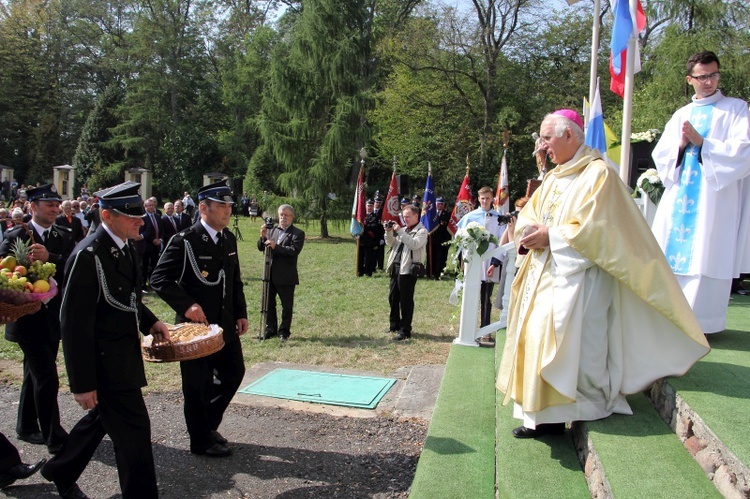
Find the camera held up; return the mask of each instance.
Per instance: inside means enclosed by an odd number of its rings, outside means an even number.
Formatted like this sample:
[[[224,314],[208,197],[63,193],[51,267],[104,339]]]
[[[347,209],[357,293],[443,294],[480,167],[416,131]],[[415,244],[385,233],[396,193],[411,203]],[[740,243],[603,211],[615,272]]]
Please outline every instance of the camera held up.
[[[501,224],[506,224],[510,223],[513,219],[517,217],[519,211],[514,211],[507,214],[503,215],[504,214],[498,215],[498,222]]]
[[[274,223],[272,218],[270,217],[266,217],[264,218],[265,226],[267,229],[271,229],[274,227]]]

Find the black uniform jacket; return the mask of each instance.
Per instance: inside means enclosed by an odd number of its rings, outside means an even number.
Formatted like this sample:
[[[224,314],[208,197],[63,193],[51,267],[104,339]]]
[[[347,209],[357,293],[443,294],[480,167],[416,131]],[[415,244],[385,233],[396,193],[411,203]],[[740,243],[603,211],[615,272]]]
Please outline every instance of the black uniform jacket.
[[[271,252],[271,259],[270,278],[272,283],[277,286],[286,286],[299,284],[299,280],[297,266],[298,255],[303,249],[305,234],[302,230],[293,225],[287,228],[286,233],[280,241],[278,240],[281,229],[277,226],[268,230],[266,238],[260,238],[257,244],[258,249],[264,252],[266,248],[265,243],[266,239],[277,240],[277,245]]]
[[[44,245],[49,253],[48,261],[55,264],[57,269],[55,279],[59,286],[59,294],[42,307],[38,312],[21,317],[15,322],[7,323],[5,330],[5,338],[10,341],[17,342],[41,341],[48,340],[47,335],[52,334],[51,340],[59,342],[60,332],[58,318],[62,293],[62,284],[64,280],[65,264],[75,244],[73,233],[70,228],[53,224]],[[11,249],[15,240],[29,241],[30,237],[26,228],[19,225],[7,231],[5,237],[0,245],[0,256],[4,257],[11,253]],[[29,223],[28,230],[36,230]],[[38,235],[35,235],[35,240],[39,241]]]
[[[122,253],[102,225],[95,232],[77,245],[67,263],[66,270],[66,284],[62,300],[60,317],[63,349],[71,391],[75,393],[83,393],[95,390],[130,390],[145,386],[146,382],[141,351],[139,330],[146,334],[157,321],[157,317],[141,303],[140,279],[141,267],[136,252],[132,250],[134,261]]]
[[[189,322],[183,315],[194,303],[199,303],[210,323],[223,327],[225,344],[239,340],[236,330],[236,320],[247,318],[246,302],[241,279],[236,239],[234,235],[225,228],[222,232],[225,243],[223,249],[217,246],[199,221],[187,229],[176,234],[169,242],[151,276],[151,286],[162,299],[176,311],[175,323]]]

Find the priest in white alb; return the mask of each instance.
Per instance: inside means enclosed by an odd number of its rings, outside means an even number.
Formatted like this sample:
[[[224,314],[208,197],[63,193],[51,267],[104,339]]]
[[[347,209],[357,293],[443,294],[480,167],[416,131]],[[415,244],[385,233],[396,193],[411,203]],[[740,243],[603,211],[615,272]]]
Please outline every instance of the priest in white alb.
[[[724,331],[732,278],[747,270],[749,223],[748,215],[749,190],[743,188],[743,181],[750,173],[750,115],[747,102],[740,99],[725,97],[718,88],[720,77],[720,62],[713,52],[700,52],[692,56],[687,63],[687,83],[693,86],[695,93],[690,104],[678,110],[669,121],[652,155],[665,189],[654,218],[652,228],[705,334]]]

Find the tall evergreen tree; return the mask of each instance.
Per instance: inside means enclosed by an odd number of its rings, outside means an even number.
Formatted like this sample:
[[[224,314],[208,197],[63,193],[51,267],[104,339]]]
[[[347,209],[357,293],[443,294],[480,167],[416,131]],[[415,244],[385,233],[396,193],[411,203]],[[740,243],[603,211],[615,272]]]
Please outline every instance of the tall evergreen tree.
[[[364,119],[367,109],[372,105],[370,71],[373,12],[367,9],[369,2],[362,0],[309,0],[295,17],[288,44],[279,44],[275,53],[271,80],[263,106],[264,113],[260,121],[262,137],[276,159],[287,170],[279,178],[280,187],[287,193],[310,203],[321,222],[321,237],[328,237],[328,193],[341,193],[348,183],[351,160],[369,137]]]
[[[114,83],[108,87],[98,98],[95,106],[91,111],[83,128],[81,134],[73,161],[73,165],[76,169],[77,177],[76,193],[84,181],[88,183],[90,187],[103,186],[115,183],[121,176],[121,172],[117,164],[122,161],[122,150],[116,144],[111,142],[112,135],[110,131],[117,123],[115,112],[117,107],[122,101],[122,90]]]

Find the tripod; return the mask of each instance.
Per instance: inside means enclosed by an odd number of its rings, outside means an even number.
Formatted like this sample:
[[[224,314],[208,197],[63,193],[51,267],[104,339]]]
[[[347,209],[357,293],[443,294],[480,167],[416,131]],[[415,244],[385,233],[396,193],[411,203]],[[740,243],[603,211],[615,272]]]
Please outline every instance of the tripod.
[[[233,229],[232,229],[235,236],[238,241],[243,241],[243,239],[238,223],[239,218],[237,213],[234,214],[233,225]]]
[[[266,326],[269,300],[270,277],[271,257],[271,249],[267,246],[264,252],[264,264],[262,272],[261,309],[260,327],[258,337],[259,341],[264,339]]]

